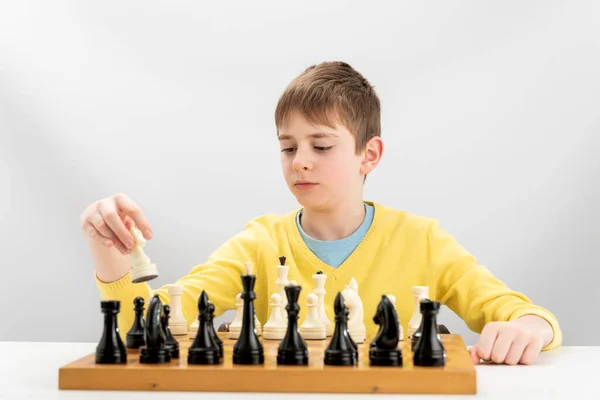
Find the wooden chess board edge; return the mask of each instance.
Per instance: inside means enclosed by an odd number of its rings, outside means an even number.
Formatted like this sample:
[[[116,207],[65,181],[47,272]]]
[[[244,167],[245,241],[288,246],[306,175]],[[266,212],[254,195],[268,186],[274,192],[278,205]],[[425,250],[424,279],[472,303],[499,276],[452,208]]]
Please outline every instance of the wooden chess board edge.
[[[475,373],[460,373],[449,371],[434,373],[429,372],[413,376],[409,374],[396,375],[373,369],[361,371],[340,366],[338,371],[328,370],[301,370],[302,366],[283,369],[262,369],[258,367],[253,371],[245,369],[242,377],[237,370],[204,370],[199,380],[196,368],[203,366],[195,366],[186,370],[148,369],[141,374],[132,370],[109,369],[80,371],[66,369],[61,372],[59,379],[59,389],[64,390],[171,391],[222,392],[317,393],[378,393],[401,394],[476,394],[476,380]]]
[[[359,345],[362,363],[355,367],[322,366],[322,358],[317,358],[308,366],[281,366],[273,364],[273,355],[278,343],[265,341],[268,362],[264,365],[251,366],[231,365],[231,360],[224,364],[214,366],[188,365],[186,360],[189,343],[181,339],[181,358],[169,364],[138,364],[136,355],[137,351],[128,350],[128,365],[99,365],[94,363],[95,354],[89,354],[60,367],[58,389],[65,390],[165,391],[228,392],[303,393],[378,393],[401,394],[476,394],[477,388],[476,372],[461,337],[457,335],[441,335],[449,353],[447,367],[413,367],[408,342],[402,344],[404,367],[373,367],[368,365],[368,344]],[[324,343],[311,343],[308,353],[321,355]],[[230,357],[234,340],[226,340],[225,345],[226,358]]]

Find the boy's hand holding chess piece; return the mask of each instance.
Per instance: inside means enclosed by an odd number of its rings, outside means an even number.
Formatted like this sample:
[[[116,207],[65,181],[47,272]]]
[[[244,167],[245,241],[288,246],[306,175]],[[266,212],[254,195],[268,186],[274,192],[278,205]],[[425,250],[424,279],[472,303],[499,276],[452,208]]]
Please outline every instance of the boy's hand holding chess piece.
[[[89,205],[80,216],[81,227],[90,245],[98,278],[105,282],[112,282],[121,278],[132,269],[131,261],[140,262],[145,261],[148,265],[152,265],[141,249],[145,245],[145,241],[151,239],[153,235],[151,226],[138,204],[125,194],[120,193],[96,201]]]

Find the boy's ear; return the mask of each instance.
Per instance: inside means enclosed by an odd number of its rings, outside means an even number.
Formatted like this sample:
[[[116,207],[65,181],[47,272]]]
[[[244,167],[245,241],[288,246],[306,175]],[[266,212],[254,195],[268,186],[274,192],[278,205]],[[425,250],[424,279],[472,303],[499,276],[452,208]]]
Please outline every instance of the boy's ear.
[[[366,144],[364,149],[362,153],[363,160],[362,161],[360,170],[361,174],[366,175],[373,171],[380,161],[383,154],[384,146],[381,137],[377,136],[370,139]]]

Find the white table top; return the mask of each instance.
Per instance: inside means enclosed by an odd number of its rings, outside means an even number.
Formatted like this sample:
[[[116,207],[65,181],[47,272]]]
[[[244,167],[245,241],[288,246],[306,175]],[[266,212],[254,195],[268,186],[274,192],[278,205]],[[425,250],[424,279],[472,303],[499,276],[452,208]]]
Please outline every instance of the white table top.
[[[177,399],[284,399],[318,398],[337,399],[350,396],[354,399],[373,398],[373,395],[347,395],[295,394],[234,393],[148,392],[65,391],[58,389],[58,368],[78,358],[94,352],[96,343],[54,343],[0,342],[0,399],[83,399],[87,400],[106,399],[114,400],[127,399],[156,399],[160,398]],[[538,398],[548,399],[561,398],[571,398],[600,399],[600,346],[580,347],[563,347],[540,354],[537,363],[531,366],[512,366],[483,364],[477,366],[478,393],[476,395],[450,396],[454,399],[471,399],[478,397],[497,399],[510,399],[517,394],[527,399]],[[402,395],[401,398],[423,400],[444,397],[423,395]],[[376,394],[376,398],[399,398],[399,395]]]

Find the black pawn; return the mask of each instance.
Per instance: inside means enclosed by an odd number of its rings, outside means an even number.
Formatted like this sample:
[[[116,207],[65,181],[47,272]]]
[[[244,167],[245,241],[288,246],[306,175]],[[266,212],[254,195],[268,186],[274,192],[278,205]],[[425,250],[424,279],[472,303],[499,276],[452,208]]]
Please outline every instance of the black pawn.
[[[244,302],[242,325],[240,335],[233,347],[233,364],[257,365],[264,364],[264,348],[262,344],[258,339],[255,328],[254,321],[255,310],[253,303],[256,297],[254,290],[256,276],[248,273],[241,275],[243,287],[243,291],[241,296]]]
[[[400,335],[400,327],[397,314],[395,308],[387,296],[383,295],[377,307],[376,313],[372,320],[380,326],[377,334],[370,344],[369,356],[370,360],[370,365],[379,366],[402,366],[402,353],[398,346]]]
[[[215,308],[214,304],[209,301],[208,309],[209,317],[209,323],[208,325],[209,333],[212,338],[216,343],[219,348],[219,355],[222,359],[223,357],[223,342],[215,331],[214,328],[214,316]]]
[[[163,329],[161,320],[162,312],[162,304],[158,295],[154,295],[150,301],[147,312],[145,324],[145,345],[140,347],[140,363],[151,364],[160,364],[169,363],[171,359],[169,350],[166,346],[166,337]]]
[[[163,305],[163,313],[161,316],[161,322],[163,330],[165,334],[166,342],[165,346],[170,353],[171,358],[178,359],[180,353],[179,348],[179,344],[172,334],[170,330],[169,321],[170,309],[170,305]]]
[[[127,364],[127,359],[126,348],[120,336],[117,321],[117,315],[120,311],[120,301],[101,301],[101,310],[104,315],[103,332],[100,340],[96,348],[95,355],[95,362],[98,364]]]
[[[285,289],[287,300],[286,308],[288,316],[288,323],[286,333],[279,345],[277,356],[277,364],[282,365],[308,365],[308,350],[305,342],[298,331],[298,316],[300,309],[298,302],[299,295],[301,291],[301,286],[287,285]]]
[[[440,303],[436,301],[423,301],[420,305],[420,309],[422,316],[422,326],[421,335],[415,345],[413,359],[414,366],[445,366],[446,356],[446,352],[437,332],[437,315],[439,311]]]
[[[334,301],[335,323],[335,329],[331,340],[325,351],[324,360],[324,364],[328,365],[349,366],[356,365],[358,361],[358,355],[356,345],[351,339],[347,329],[348,313],[342,294],[339,291]]]
[[[210,328],[209,303],[208,297],[205,291],[202,292],[198,299],[198,309],[199,327],[195,338],[188,351],[188,364],[204,365],[219,364],[221,360],[220,356],[219,347],[212,337]]]
[[[130,329],[126,335],[126,344],[127,348],[132,349],[137,349],[141,346],[145,344],[144,335],[144,329],[145,323],[143,313],[145,309],[145,303],[144,299],[140,295],[133,300],[134,306],[134,313],[135,311],[134,321]]]

